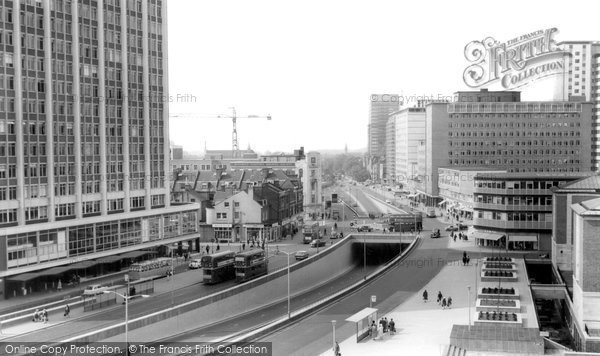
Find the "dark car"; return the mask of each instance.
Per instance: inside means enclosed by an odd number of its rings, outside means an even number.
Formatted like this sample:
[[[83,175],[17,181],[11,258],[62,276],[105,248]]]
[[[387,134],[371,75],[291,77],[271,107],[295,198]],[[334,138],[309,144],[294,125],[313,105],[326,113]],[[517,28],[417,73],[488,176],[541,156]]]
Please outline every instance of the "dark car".
[[[364,225],[357,228],[358,232],[372,232],[373,229],[370,227],[366,225]]]
[[[319,239],[314,239],[310,244],[311,247],[319,247],[327,245],[325,244],[327,243],[323,240]]]
[[[440,238],[441,236],[441,234],[439,230],[435,231],[429,236],[432,238]]]

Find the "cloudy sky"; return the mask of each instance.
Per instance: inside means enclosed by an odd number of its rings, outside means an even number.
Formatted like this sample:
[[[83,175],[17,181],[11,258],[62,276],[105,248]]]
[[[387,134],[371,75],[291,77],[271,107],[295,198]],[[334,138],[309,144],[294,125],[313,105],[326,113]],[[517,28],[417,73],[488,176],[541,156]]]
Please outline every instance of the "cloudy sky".
[[[238,134],[241,148],[249,146],[260,151],[290,151],[301,146],[311,149],[343,149],[346,144],[350,150],[366,148],[369,99],[371,93],[399,93],[409,100],[417,96],[441,96],[468,89],[461,80],[467,63],[462,52],[468,42],[491,36],[502,42],[539,29],[558,27],[557,40],[600,40],[600,27],[596,26],[600,5],[597,1],[506,1],[498,2],[466,1],[311,1],[226,1],[169,0],[169,81],[171,114],[190,114],[205,117],[231,114],[230,107],[236,107],[239,116],[272,114],[273,120],[255,119],[239,119]],[[171,118],[171,140],[189,151],[202,150],[206,142],[208,149],[231,149],[231,120],[202,118]]]

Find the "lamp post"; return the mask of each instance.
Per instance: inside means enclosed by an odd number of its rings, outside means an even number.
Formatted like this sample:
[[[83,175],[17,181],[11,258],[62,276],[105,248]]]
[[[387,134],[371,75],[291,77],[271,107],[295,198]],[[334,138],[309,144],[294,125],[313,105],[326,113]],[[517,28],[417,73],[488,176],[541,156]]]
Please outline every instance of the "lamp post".
[[[127,354],[129,354],[128,341],[128,307],[129,299],[132,299],[134,296],[123,295],[115,291],[109,290],[110,291],[106,291],[102,292],[105,294],[109,294],[112,293],[124,299],[125,303],[125,346],[127,350]],[[149,296],[150,295],[141,294],[140,297],[144,298],[148,298]],[[128,290],[126,294],[130,294]]]
[[[336,351],[336,329],[335,331],[336,320],[331,320],[332,326],[332,346],[334,354],[334,356],[337,356]]]
[[[288,319],[292,318],[291,317],[291,306],[290,285],[290,256],[292,252],[279,251],[287,255],[287,309]]]
[[[470,285],[466,287],[468,291],[467,295],[468,309],[467,307],[468,313],[468,326],[469,332],[471,329],[471,322],[470,305],[470,293],[471,287]]]

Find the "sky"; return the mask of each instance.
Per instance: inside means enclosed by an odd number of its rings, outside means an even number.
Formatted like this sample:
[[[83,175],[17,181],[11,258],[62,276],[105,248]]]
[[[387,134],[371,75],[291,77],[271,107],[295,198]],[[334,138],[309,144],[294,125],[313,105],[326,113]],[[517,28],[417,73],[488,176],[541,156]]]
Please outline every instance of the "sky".
[[[211,118],[230,114],[234,106],[239,116],[271,114],[272,120],[254,118],[237,120],[240,148],[250,147],[260,152],[292,151],[303,145],[306,150],[337,149],[366,149],[369,100],[371,93],[394,93],[402,95],[409,104],[420,96],[436,97],[450,95],[459,90],[468,90],[461,77],[468,63],[463,55],[466,43],[490,36],[501,42],[541,29],[558,27],[557,40],[600,40],[600,28],[597,24],[600,1],[518,1],[506,0],[499,2],[467,1],[326,1],[322,0],[286,1],[277,0],[231,1],[168,0],[168,45],[170,114],[190,116],[170,119],[170,138],[172,143],[183,146],[186,151],[202,151],[205,146],[209,149],[231,149],[231,119]]]

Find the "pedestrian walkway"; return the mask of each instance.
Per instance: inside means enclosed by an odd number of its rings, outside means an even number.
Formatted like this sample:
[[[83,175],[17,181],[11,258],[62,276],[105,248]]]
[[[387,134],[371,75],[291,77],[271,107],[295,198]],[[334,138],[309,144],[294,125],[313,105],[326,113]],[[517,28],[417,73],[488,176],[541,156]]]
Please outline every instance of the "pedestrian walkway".
[[[460,261],[435,260],[431,263],[440,263],[444,264],[440,273],[425,286],[429,295],[429,302],[424,303],[422,299],[422,290],[415,294],[406,301],[385,315],[378,314],[378,320],[384,316],[389,320],[393,318],[396,326],[396,335],[387,334],[380,339],[363,341],[357,344],[355,336],[344,340],[338,340],[341,354],[345,356],[384,355],[442,355],[449,342],[450,332],[454,324],[462,324],[467,325],[469,321],[469,314],[474,312],[473,303],[475,295],[474,280],[475,269],[473,265],[465,267]],[[445,297],[451,296],[453,301],[451,309],[444,309],[435,301],[439,290]],[[332,350],[322,353],[327,356],[332,355]],[[466,286],[470,284],[472,286],[470,294]],[[467,308],[470,301],[471,309]]]

